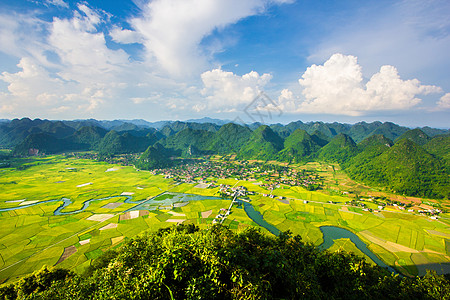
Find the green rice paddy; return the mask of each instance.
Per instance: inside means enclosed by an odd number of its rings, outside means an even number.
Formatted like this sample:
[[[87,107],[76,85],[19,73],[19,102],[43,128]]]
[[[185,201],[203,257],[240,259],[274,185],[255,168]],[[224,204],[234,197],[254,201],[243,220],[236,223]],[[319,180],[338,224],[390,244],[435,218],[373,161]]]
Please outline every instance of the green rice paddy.
[[[62,205],[62,201],[46,203],[0,213],[0,282],[13,281],[46,265],[55,265],[81,272],[97,257],[107,250],[119,246],[122,242],[148,230],[152,231],[182,222],[195,224],[203,228],[209,227],[220,209],[230,206],[230,199],[193,201],[184,206],[157,210],[124,212],[137,204],[123,202],[130,195],[133,201],[145,200],[160,195],[157,200],[171,199],[169,194],[159,195],[166,191],[217,197],[219,188],[197,188],[197,184],[177,183],[160,175],[155,176],[146,171],[139,171],[134,168],[60,156],[50,156],[16,161],[12,168],[0,168],[0,209],[16,207],[33,201],[58,200],[68,197],[73,203],[63,210],[68,212],[80,209],[84,201],[114,196],[123,196],[106,200],[93,201],[87,209],[80,213],[55,216],[54,211]],[[413,275],[422,274],[427,267],[450,273],[450,231],[445,216],[439,220],[432,220],[426,217],[398,211],[374,213],[345,205],[349,198],[328,193],[312,192],[299,187],[280,186],[273,191],[276,198],[263,197],[270,191],[252,181],[210,178],[220,184],[241,185],[258,194],[250,197],[253,207],[262,214],[265,220],[282,231],[289,230],[293,233],[301,235],[304,241],[317,245],[322,244],[323,238],[319,226],[328,225],[343,227],[357,234],[380,259],[404,273]],[[249,226],[257,226],[241,208],[234,207],[230,216],[223,223],[234,230],[242,230]],[[364,256],[348,239],[337,239],[329,251],[351,251]],[[325,171],[332,178],[332,171],[321,165],[312,165]],[[288,205],[278,200],[280,196],[288,200]],[[339,181],[343,175],[339,172],[335,177]]]

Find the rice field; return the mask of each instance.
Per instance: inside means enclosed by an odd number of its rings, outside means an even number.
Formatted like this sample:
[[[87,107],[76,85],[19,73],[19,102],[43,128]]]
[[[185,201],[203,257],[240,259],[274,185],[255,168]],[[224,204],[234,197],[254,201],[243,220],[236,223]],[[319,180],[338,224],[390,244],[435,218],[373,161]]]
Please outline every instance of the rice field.
[[[152,210],[132,210],[136,203],[126,202],[130,198],[135,202],[152,198],[166,191],[200,195],[210,197],[218,195],[219,188],[205,188],[196,184],[176,183],[171,180],[129,167],[60,156],[49,156],[23,160],[21,169],[11,168],[0,169],[0,209],[22,207],[18,209],[0,212],[0,282],[13,281],[46,265],[55,265],[81,272],[96,258],[110,248],[119,247],[121,243],[145,231],[152,231],[179,223],[196,225],[207,229],[221,209],[230,206],[230,199],[193,201],[181,207],[170,206]],[[286,199],[263,197],[270,192],[254,182],[242,180],[210,178],[220,184],[241,185],[258,194],[250,197],[253,207],[262,214],[266,221],[283,231],[289,230],[294,234],[300,235],[305,242],[317,245],[322,244],[323,238],[319,226],[331,225],[345,228],[357,234],[377,256],[406,275],[423,274],[428,267],[441,272],[450,272],[450,231],[445,219],[434,220],[418,215],[396,211],[366,212],[359,208],[347,206],[348,197],[327,192],[312,192],[299,187],[280,186],[272,192]],[[247,215],[243,208],[233,207],[231,215],[223,223],[234,230],[242,230],[249,226],[258,226]],[[307,164],[304,168],[316,168],[331,180],[346,180],[337,170],[318,164]],[[337,239],[329,251],[351,251],[364,256],[350,240]],[[61,215],[54,215],[55,210],[63,204],[62,198],[69,198],[72,203],[61,211],[66,213],[81,209],[86,200],[103,199],[91,202],[83,212]],[[156,199],[164,200],[171,195],[165,194]],[[39,203],[48,200],[55,202]]]

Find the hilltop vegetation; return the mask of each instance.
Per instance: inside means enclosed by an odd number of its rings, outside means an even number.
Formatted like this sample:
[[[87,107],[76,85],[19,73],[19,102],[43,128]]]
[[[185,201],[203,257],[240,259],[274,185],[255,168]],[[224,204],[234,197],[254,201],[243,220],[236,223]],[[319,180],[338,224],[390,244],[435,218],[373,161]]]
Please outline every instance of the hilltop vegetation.
[[[116,251],[109,251],[92,263],[83,276],[64,269],[42,269],[12,285],[0,287],[0,297],[5,299],[270,299],[446,299],[450,294],[450,283],[443,277],[430,273],[422,278],[410,278],[395,276],[355,255],[338,252],[321,251],[310,245],[304,244],[299,236],[294,236],[284,233],[277,237],[265,235],[252,228],[236,234],[225,227],[215,226],[208,230],[200,230],[192,225],[185,226],[181,225],[140,236],[126,243]]]
[[[40,153],[47,154],[69,151],[90,150],[95,151],[105,157],[121,154],[146,152],[135,164],[141,168],[148,169],[168,166],[174,162],[169,157],[199,157],[212,154],[236,154],[239,159],[275,160],[292,163],[306,162],[317,160],[339,163],[353,179],[407,195],[434,198],[448,198],[450,165],[449,160],[449,130],[435,129],[429,127],[410,129],[388,122],[381,122],[349,124],[316,122],[304,123],[300,121],[290,123],[286,125],[276,124],[268,126],[256,123],[245,126],[232,123],[221,125],[210,123],[170,122],[158,125],[158,129],[153,128],[143,121],[132,123],[121,121],[97,121],[93,120],[52,122],[47,120],[16,119],[0,125],[0,142],[3,147],[14,147],[14,155],[25,155]]]

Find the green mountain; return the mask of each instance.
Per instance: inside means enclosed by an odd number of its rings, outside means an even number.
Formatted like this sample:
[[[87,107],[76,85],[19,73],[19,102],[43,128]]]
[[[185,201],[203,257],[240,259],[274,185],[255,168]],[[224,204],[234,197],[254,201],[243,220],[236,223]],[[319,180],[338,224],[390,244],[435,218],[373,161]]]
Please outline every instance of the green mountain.
[[[357,143],[358,143],[363,140],[367,137],[375,130],[383,124],[380,122],[367,123],[365,122],[360,122],[355,124],[349,129],[348,134]]]
[[[133,131],[137,130],[138,132],[139,128],[136,124],[126,123],[126,122],[119,125],[112,127],[111,130],[115,130],[116,132]]]
[[[360,175],[365,173],[367,168],[376,168],[380,166],[372,166],[371,164],[372,160],[391,148],[394,143],[382,135],[372,135],[362,141],[357,145],[359,153],[342,164],[345,170],[350,177],[355,179],[362,180],[366,176]],[[367,170],[375,176],[379,176],[377,172],[373,170]]]
[[[185,156],[198,155],[206,153],[209,151],[208,147],[211,141],[215,135],[213,132],[204,130],[198,130],[187,128],[182,130],[174,135],[170,136],[160,142],[166,147],[177,151],[179,155]]]
[[[277,133],[280,137],[285,138],[289,136],[293,131],[289,131],[291,130],[287,127],[287,125],[285,126],[281,124],[277,123],[278,124],[271,124],[270,127],[273,131]]]
[[[315,122],[311,124],[307,124],[309,125],[309,129],[304,129],[309,133],[319,132],[330,138],[336,135],[336,132],[328,127],[327,124],[326,124],[322,122]]]
[[[199,123],[183,122],[177,121],[169,124],[168,124],[161,129],[161,133],[163,133],[167,137],[186,129],[201,130],[213,132],[216,132],[222,127],[216,124],[208,123]]]
[[[254,158],[264,160],[275,159],[279,151],[283,149],[283,142],[282,138],[277,135],[268,125],[263,125],[254,130],[249,140],[243,145],[238,154],[238,157],[246,159]]]
[[[162,146],[162,145],[158,143],[147,148],[147,149],[141,156],[137,162],[136,165],[137,168],[149,170],[160,168],[164,168],[169,167],[173,165],[173,161],[169,157],[168,153],[169,151]]]
[[[216,153],[222,154],[235,153],[239,152],[240,148],[247,142],[252,134],[252,132],[249,128],[233,123],[229,123],[222,126],[219,130],[214,136],[208,148]]]
[[[110,130],[104,137],[100,142],[97,147],[99,153],[103,155],[111,155],[143,152],[151,145],[156,141],[150,137],[138,137],[134,136],[129,133],[120,134],[114,130]]]
[[[332,123],[328,123],[327,125],[331,132],[332,132],[333,136],[343,133],[348,135],[348,133],[350,130],[352,126],[353,125],[342,123],[334,122]]]
[[[66,139],[59,139],[47,133],[42,133],[38,133],[32,134],[26,137],[24,141],[23,141],[15,147],[13,151],[13,155],[19,155],[24,156],[28,155],[45,154],[52,154],[61,152],[69,150],[75,151],[76,150],[83,150],[85,147],[85,145],[75,143],[70,140]]]
[[[1,124],[0,127],[0,146],[5,147],[12,148],[22,142],[23,142],[26,137],[32,134],[42,133],[46,133],[56,138],[64,138],[74,133],[76,131],[72,127],[65,125],[63,122],[57,121],[42,120],[38,119],[32,120],[28,118],[21,119],[15,119],[10,122]]]
[[[385,122],[379,126],[373,131],[369,134],[372,135],[379,134],[383,135],[389,139],[393,141],[394,141],[400,136],[404,133],[409,130],[409,128],[403,127],[393,123],[389,122]]]
[[[75,142],[80,144],[84,144],[88,145],[88,149],[95,149],[102,139],[107,133],[107,132],[108,131],[103,128],[95,126],[86,126],[82,127],[74,133],[71,137],[71,139]]]
[[[407,139],[403,139],[378,156],[360,166],[359,170],[355,170],[351,174],[354,178],[363,181],[367,183],[385,187],[392,191],[407,195],[414,196],[437,198],[447,198],[450,196],[448,171],[444,163],[423,149],[422,147]]]
[[[63,122],[59,121],[54,122],[48,121],[46,121],[39,126],[39,129],[46,133],[50,134],[55,137],[58,138],[62,138],[67,137],[75,132],[73,128],[66,125]]]
[[[321,147],[326,146],[324,145],[328,144],[331,139],[331,138],[327,136],[321,132],[317,131],[314,131],[311,135],[311,139],[318,145]]]
[[[431,128],[427,126],[423,127],[420,129],[430,137],[433,137],[439,135],[446,135],[450,134],[450,130],[448,129],[443,129]]]
[[[380,146],[386,147],[387,149],[393,146],[394,144],[391,140],[382,135],[378,134],[377,135],[373,135],[366,138],[364,140],[357,144],[358,147],[360,151],[362,151],[377,148]]]
[[[320,150],[321,146],[316,143],[312,138],[306,131],[301,129],[296,129],[290,136],[285,139],[284,144],[284,148],[279,154],[279,159],[283,161],[294,162],[299,162],[307,160],[310,156]]]
[[[422,146],[429,142],[431,138],[421,130],[417,128],[407,131],[400,136],[396,139],[396,142],[402,139],[408,139],[412,141],[418,145]]]
[[[446,159],[446,163],[450,165],[450,135],[441,135],[433,137],[425,146],[424,144],[424,149],[428,151],[430,153],[440,158]]]
[[[354,156],[358,153],[358,148],[355,143],[350,136],[341,133],[333,138],[330,142],[321,149],[318,155],[319,159],[332,162],[344,163]]]

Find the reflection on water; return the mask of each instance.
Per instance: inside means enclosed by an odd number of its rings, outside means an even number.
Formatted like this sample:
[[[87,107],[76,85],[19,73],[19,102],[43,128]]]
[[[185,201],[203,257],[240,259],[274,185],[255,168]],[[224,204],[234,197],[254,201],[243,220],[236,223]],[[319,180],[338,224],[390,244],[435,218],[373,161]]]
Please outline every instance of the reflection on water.
[[[323,234],[324,241],[320,246],[319,244],[319,249],[326,249],[330,248],[333,244],[335,240],[343,238],[348,238],[354,243],[356,247],[370,258],[378,265],[384,268],[386,268],[391,272],[397,272],[393,268],[387,265],[376,256],[373,252],[368,249],[366,244],[362,241],[361,241],[359,237],[350,231],[339,227],[331,226],[321,226],[320,229]]]

